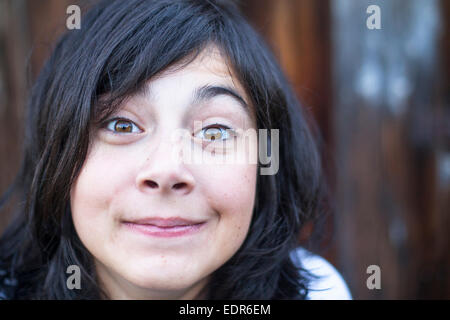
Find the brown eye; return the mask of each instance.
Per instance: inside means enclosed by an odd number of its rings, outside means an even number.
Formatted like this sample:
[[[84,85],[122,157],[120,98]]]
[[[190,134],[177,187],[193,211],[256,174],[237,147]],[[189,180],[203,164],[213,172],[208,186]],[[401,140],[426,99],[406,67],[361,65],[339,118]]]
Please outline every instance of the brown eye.
[[[220,141],[228,140],[234,136],[235,136],[235,131],[227,126],[218,124],[214,124],[204,128],[197,133],[196,136],[200,138],[209,142]]]
[[[204,135],[205,139],[214,141],[215,140],[220,140],[223,134],[221,128],[211,127],[209,128],[208,128],[204,131]]]
[[[120,120],[119,121],[118,120],[114,126],[115,131],[120,132],[132,132],[132,128],[133,130],[131,123],[126,121]]]
[[[137,133],[141,131],[132,121],[125,119],[113,119],[109,121],[107,125],[107,129],[113,132],[118,133]]]

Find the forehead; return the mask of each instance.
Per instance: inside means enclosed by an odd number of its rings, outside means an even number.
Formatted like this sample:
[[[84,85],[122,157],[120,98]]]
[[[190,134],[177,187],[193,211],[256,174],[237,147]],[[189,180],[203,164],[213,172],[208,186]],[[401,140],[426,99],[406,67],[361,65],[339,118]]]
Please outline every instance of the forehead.
[[[170,76],[175,73],[180,74],[196,73],[197,76],[202,76],[212,78],[216,78],[234,85],[238,89],[243,89],[235,73],[229,65],[226,57],[218,47],[213,45],[209,45],[199,53],[195,59],[186,65],[185,60],[191,57],[187,57],[186,59],[163,71],[156,79]]]
[[[250,103],[249,98],[235,71],[233,69],[227,58],[217,46],[213,45],[209,45],[199,53],[195,59],[187,64],[186,65],[186,60],[192,57],[188,57],[179,63],[169,67],[159,74],[155,76],[143,87],[141,92],[148,94],[151,92],[147,92],[158,83],[165,81],[174,84],[178,81],[188,80],[192,85],[207,81],[219,84],[225,84],[235,88],[242,94],[248,103]],[[185,88],[186,83],[182,84]]]
[[[255,110],[247,93],[227,59],[220,49],[213,45],[209,45],[198,54],[193,61],[191,56],[168,68],[150,79],[137,94],[135,98],[142,98],[157,101],[168,100],[175,105],[183,105],[186,100],[191,98],[196,89],[206,85],[212,85],[223,86],[231,88],[239,94],[243,98],[249,109],[250,116],[255,122]]]

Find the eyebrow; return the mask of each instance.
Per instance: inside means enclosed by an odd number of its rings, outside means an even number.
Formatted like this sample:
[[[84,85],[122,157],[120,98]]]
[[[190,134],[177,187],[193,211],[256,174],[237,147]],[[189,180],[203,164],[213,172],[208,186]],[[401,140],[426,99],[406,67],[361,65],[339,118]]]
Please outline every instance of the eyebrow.
[[[244,108],[247,113],[249,113],[249,109],[248,105],[242,97],[242,96],[237,93],[232,87],[219,85],[208,85],[203,86],[196,89],[193,96],[194,96],[192,103],[194,105],[211,99],[217,96],[224,95],[231,97],[235,100]]]
[[[217,96],[223,95],[228,96],[232,98],[239,103],[239,104],[251,118],[251,114],[249,106],[242,96],[238,93],[236,91],[233,87],[225,85],[216,85],[206,84],[206,85],[199,87],[195,89],[193,94],[193,98],[190,104],[192,105],[196,105],[201,103],[212,99]],[[137,92],[137,96],[146,96],[150,94],[150,90],[148,86],[142,86]]]

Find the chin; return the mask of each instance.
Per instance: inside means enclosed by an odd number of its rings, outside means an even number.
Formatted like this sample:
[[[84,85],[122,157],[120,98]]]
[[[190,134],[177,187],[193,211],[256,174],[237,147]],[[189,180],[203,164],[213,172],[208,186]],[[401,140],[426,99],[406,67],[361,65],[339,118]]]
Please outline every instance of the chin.
[[[161,290],[182,290],[191,286],[197,282],[198,280],[195,275],[188,271],[179,267],[175,270],[167,269],[159,269],[148,267],[143,269],[137,270],[131,274],[129,274],[128,280],[137,286],[148,289]]]

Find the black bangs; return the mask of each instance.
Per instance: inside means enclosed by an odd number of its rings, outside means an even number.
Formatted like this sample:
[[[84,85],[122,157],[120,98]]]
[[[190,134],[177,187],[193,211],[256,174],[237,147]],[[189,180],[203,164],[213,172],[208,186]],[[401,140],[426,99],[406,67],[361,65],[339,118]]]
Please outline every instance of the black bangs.
[[[104,121],[110,114],[114,112],[124,99],[142,89],[146,82],[157,74],[178,63],[180,68],[192,62],[207,45],[213,43],[221,48],[220,38],[219,34],[224,31],[221,13],[214,9],[214,5],[206,1],[163,1],[153,1],[150,6],[148,1],[131,1],[130,5],[125,6],[119,1],[103,1],[98,7],[106,6],[99,16],[95,11],[87,19],[87,24],[95,24],[97,20],[105,20],[103,16],[109,16],[108,23],[102,26],[97,31],[93,28],[83,35],[87,40],[100,46],[96,52],[99,57],[107,57],[99,75],[95,92],[95,108],[93,118],[95,122]],[[96,64],[100,59],[93,57],[92,62]]]

